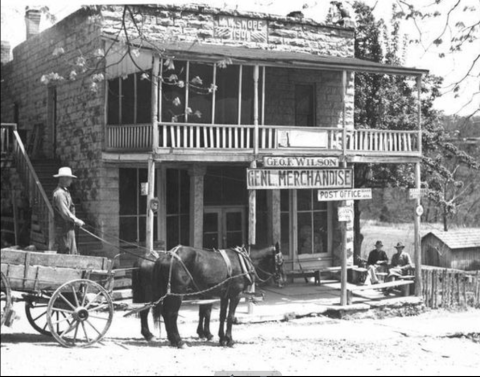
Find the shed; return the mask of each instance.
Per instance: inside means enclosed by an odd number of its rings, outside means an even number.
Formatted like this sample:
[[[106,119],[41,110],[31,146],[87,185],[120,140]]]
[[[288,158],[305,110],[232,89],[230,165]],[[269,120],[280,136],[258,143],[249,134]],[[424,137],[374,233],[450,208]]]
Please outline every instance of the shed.
[[[422,239],[422,260],[425,265],[463,270],[480,270],[480,232],[476,229],[459,229],[457,230],[451,230],[447,232],[441,231],[433,231],[425,235]]]

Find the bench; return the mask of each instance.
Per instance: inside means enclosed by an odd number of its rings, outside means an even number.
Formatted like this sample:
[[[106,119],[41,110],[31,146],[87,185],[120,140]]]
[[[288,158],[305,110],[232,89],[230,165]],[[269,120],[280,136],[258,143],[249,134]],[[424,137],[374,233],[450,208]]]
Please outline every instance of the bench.
[[[317,269],[299,270],[292,270],[285,273],[287,277],[291,278],[292,280],[296,278],[300,278],[302,277],[306,279],[314,277],[314,284],[320,285],[321,281],[321,273],[328,272],[341,272],[341,266],[337,266],[335,267],[325,267]],[[358,266],[347,266],[347,270],[354,269],[359,269]],[[363,270],[367,271],[364,268]]]
[[[409,286],[415,282],[409,279],[402,279],[404,278],[408,278],[408,276],[404,276],[400,280],[372,285],[357,285],[347,284],[347,303],[351,305],[352,299],[352,293],[354,292],[368,290],[376,290],[380,289],[391,288],[399,286],[402,287],[402,292],[403,296],[409,296]]]

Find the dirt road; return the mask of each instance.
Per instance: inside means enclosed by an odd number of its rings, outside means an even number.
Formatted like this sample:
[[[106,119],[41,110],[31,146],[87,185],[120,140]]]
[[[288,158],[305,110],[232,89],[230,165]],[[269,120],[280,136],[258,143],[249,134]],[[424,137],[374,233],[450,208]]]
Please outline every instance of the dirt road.
[[[480,311],[472,311],[463,313],[430,312],[417,317],[348,321],[333,320],[322,317],[301,319],[288,322],[241,325],[234,326],[234,337],[238,344],[233,348],[220,348],[216,341],[206,342],[198,340],[195,336],[196,325],[192,323],[182,323],[179,330],[190,347],[181,350],[168,347],[163,331],[161,340],[148,343],[141,339],[139,332],[139,320],[135,318],[123,318],[121,313],[116,313],[112,327],[102,345],[87,349],[65,349],[50,339],[35,333],[25,319],[18,321],[11,330],[2,328],[1,351],[1,375],[165,375],[213,375],[218,371],[277,371],[285,375],[477,375],[480,368],[480,341],[479,337]],[[462,333],[470,336],[458,337]],[[217,328],[216,321],[212,327]]]

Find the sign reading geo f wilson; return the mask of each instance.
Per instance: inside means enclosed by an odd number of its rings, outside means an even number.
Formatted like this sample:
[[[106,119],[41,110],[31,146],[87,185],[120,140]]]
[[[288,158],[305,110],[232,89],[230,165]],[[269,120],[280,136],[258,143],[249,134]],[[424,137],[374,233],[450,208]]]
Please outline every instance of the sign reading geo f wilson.
[[[339,188],[352,188],[353,184],[353,169],[276,169],[247,169],[247,187],[249,190],[262,189],[316,189]]]

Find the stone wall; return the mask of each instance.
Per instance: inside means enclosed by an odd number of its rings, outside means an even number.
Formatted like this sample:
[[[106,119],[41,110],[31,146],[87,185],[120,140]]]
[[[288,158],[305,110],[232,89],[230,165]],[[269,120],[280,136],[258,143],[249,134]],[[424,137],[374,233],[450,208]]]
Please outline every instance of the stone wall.
[[[68,17],[53,27],[33,37],[13,49],[13,60],[2,68],[2,122],[14,122],[14,103],[18,109],[18,129],[30,135],[34,125],[41,124],[45,127],[42,143],[43,156],[60,160],[62,165],[70,166],[79,179],[74,183],[75,195],[81,200],[83,208],[90,214],[87,223],[95,226],[106,233],[118,235],[118,170],[105,167],[101,157],[102,151],[105,119],[104,112],[105,92],[103,83],[99,85],[97,93],[90,90],[92,76],[87,74],[83,75],[75,64],[76,59],[83,57],[90,59],[103,44],[98,24],[90,22],[88,12],[81,10]],[[56,87],[57,97],[57,116],[56,148],[54,152],[53,129],[49,112],[49,89],[52,85]],[[64,80],[51,80],[47,86],[42,80],[42,76],[51,75],[57,72]],[[74,68],[78,74],[77,80],[69,80],[70,73]],[[65,54],[55,55],[54,50],[62,48]]]
[[[347,28],[316,22],[310,19],[299,19],[288,17],[280,17],[267,14],[226,10],[221,10],[202,5],[171,6],[167,5],[155,5],[155,9],[150,6],[137,6],[140,10],[136,21],[141,21],[142,32],[153,40],[164,41],[197,42],[204,44],[212,44],[234,46],[244,46],[271,50],[301,52],[326,56],[347,57],[354,57],[354,32],[353,28]],[[114,37],[118,34],[123,7],[111,7],[102,12],[104,26],[103,31],[105,35]],[[136,30],[134,25],[127,21],[127,27],[132,31]]]

